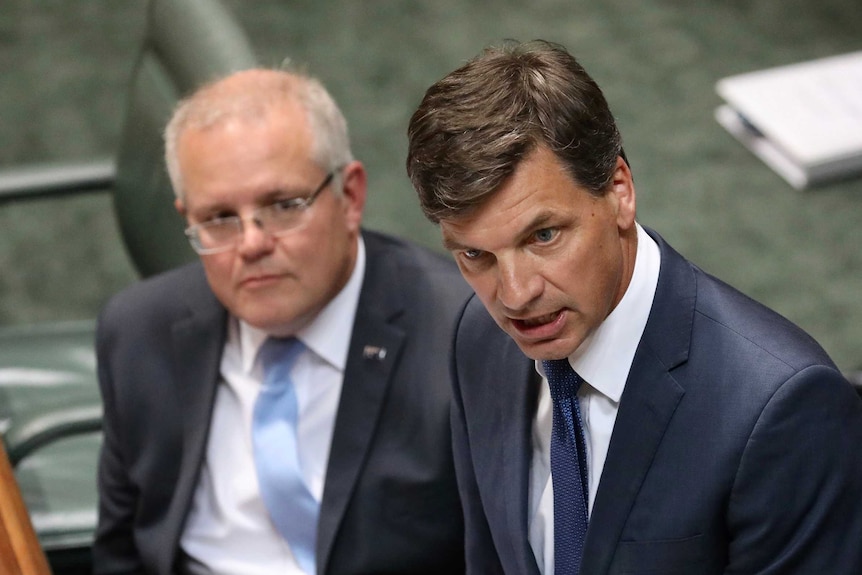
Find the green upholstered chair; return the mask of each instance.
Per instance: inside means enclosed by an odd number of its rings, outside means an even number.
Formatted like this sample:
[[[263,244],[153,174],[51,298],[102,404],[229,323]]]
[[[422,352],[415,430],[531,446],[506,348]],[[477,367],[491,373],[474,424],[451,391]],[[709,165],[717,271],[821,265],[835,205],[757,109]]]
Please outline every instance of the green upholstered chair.
[[[256,64],[254,54],[243,33],[226,9],[215,0],[155,0],[150,7],[150,20],[145,41],[130,87],[128,111],[118,150],[114,191],[114,204],[124,242],[139,272],[145,276],[166,270],[196,257],[182,232],[183,224],[173,206],[173,195],[163,163],[162,131],[177,100],[201,84],[232,71],[252,67]]]
[[[125,247],[137,271],[145,278],[195,258],[182,232],[183,222],[173,208],[173,196],[163,162],[162,130],[177,100],[199,85],[224,74],[256,65],[256,57],[243,31],[221,0],[150,0],[143,43],[130,80],[125,118],[114,159],[63,165],[32,166],[0,172],[0,204],[12,200],[47,201],[72,194],[105,192],[112,194],[117,221]],[[94,321],[0,327],[0,431],[39,539],[56,575],[88,572],[89,550],[96,519],[95,466],[100,439],[100,405],[95,372]],[[74,488],[75,478],[84,482],[84,488]]]

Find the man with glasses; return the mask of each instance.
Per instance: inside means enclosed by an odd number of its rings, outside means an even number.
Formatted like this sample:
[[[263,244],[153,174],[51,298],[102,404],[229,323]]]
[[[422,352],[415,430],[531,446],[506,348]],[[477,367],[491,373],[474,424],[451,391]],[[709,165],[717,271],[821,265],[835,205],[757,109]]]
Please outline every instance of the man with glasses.
[[[99,468],[100,517],[94,551],[95,573],[225,573],[245,574],[463,573],[463,528],[450,448],[448,350],[457,311],[470,291],[447,259],[405,242],[360,228],[366,193],[366,172],[350,151],[345,120],[325,89],[313,78],[278,70],[241,71],[204,87],[178,106],[165,132],[167,166],[176,195],[175,206],[188,222],[186,234],[201,260],[133,286],[110,301],[100,316],[97,339],[100,384],[104,400],[104,439]]]

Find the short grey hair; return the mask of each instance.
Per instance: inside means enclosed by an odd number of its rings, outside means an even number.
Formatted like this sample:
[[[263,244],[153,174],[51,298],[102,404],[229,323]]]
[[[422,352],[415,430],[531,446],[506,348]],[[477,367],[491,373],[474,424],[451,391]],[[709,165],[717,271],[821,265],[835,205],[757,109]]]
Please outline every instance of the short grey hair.
[[[165,161],[175,196],[181,200],[185,197],[178,155],[178,140],[186,129],[204,129],[235,118],[256,119],[264,117],[268,112],[288,102],[298,102],[306,112],[312,136],[312,160],[327,172],[335,172],[336,182],[331,188],[340,194],[338,169],[353,161],[346,119],[332,97],[319,80],[301,72],[260,68],[236,72],[205,85],[178,103],[164,131]],[[239,76],[243,77],[239,88],[227,81],[236,80]]]

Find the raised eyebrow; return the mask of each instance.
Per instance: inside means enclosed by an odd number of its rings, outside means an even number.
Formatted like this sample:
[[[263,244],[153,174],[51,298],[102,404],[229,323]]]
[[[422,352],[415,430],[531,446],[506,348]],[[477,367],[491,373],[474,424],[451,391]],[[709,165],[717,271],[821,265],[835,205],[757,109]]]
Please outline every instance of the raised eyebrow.
[[[444,231],[442,235],[442,240],[443,248],[447,251],[461,251],[471,249],[476,249],[462,244],[453,238]]]
[[[528,240],[536,231],[550,227],[556,227],[553,223],[554,215],[549,212],[545,212],[536,215],[527,225],[523,227],[520,236],[524,241]]]
[[[528,235],[539,229],[546,228],[553,218],[553,214],[546,212],[537,215],[523,230],[524,235]]]
[[[467,248],[458,242],[448,237],[444,236],[442,240],[443,248],[448,251],[457,251],[462,250]]]

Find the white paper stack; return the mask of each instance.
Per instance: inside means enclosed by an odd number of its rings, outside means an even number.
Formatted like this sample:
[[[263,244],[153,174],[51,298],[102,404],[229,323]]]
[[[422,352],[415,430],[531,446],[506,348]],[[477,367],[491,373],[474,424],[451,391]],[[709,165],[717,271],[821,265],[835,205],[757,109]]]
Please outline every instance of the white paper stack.
[[[716,120],[763,161],[797,189],[803,189],[833,180],[862,174],[862,51],[727,77],[716,83],[716,91],[727,102],[716,109]]]

